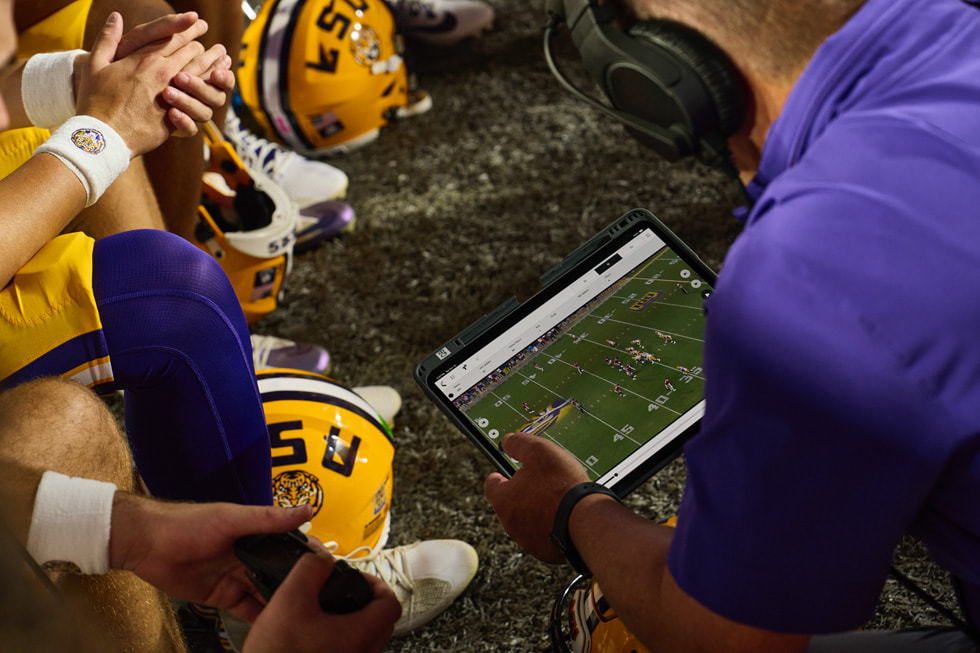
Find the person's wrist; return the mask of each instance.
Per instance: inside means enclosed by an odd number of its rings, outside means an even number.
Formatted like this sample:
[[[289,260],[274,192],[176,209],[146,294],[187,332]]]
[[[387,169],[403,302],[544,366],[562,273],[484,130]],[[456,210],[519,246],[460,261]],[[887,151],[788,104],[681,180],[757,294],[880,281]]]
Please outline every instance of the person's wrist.
[[[109,187],[128,167],[133,154],[125,140],[110,124],[94,115],[79,114],[67,120],[35,150],[34,155],[50,155],[57,158],[76,175],[86,192],[86,206],[92,206]]]
[[[584,497],[573,507],[568,519],[569,532],[573,534],[579,530],[583,525],[587,527],[590,511],[599,504],[610,502],[617,503],[621,503],[618,499],[610,495],[605,494],[593,493]]]
[[[34,126],[45,129],[54,130],[75,114],[76,96],[75,76],[77,69],[76,61],[83,50],[64,51],[39,53],[29,58],[23,67],[21,81],[21,96],[23,109],[27,117]]]
[[[128,492],[117,491],[113,498],[111,527],[109,545],[109,565],[111,569],[124,570],[130,570],[136,566],[137,560],[134,554],[139,554],[142,558],[146,552],[138,543],[146,530],[144,517],[151,500]]]
[[[582,557],[573,539],[573,529],[576,525],[572,520],[577,511],[580,515],[588,512],[588,507],[603,499],[619,501],[619,497],[609,489],[599,484],[592,482],[583,482],[575,485],[565,492],[556,512],[550,538],[552,542],[565,556],[570,565],[580,574],[584,576],[591,576],[591,571]]]
[[[579,544],[583,543],[582,534],[590,532],[594,527],[591,522],[594,509],[605,509],[602,504],[614,503],[621,504],[618,498],[605,494],[594,493],[586,496],[576,503],[569,515],[567,528],[571,540]]]
[[[87,52],[81,52],[74,58],[73,67],[72,81],[74,97],[79,99],[80,95],[79,92],[82,80],[88,65],[90,54]]]
[[[86,478],[72,477],[50,470],[43,473],[36,489],[26,547],[31,556],[44,567],[54,570],[88,574],[105,574],[109,569],[108,542],[110,535],[113,497],[117,490],[116,484]]]

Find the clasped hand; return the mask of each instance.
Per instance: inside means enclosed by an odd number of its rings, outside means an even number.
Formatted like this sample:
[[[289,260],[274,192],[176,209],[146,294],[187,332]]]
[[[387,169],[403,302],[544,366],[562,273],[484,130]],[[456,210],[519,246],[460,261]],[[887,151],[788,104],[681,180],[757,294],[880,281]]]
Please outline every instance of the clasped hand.
[[[222,45],[206,49],[197,39],[208,30],[207,23],[192,12],[164,17],[137,27],[124,35],[122,17],[113,11],[97,38],[90,53],[77,58],[75,64],[76,112],[99,118],[114,128],[125,141],[134,156],[155,149],[171,135],[190,136],[198,132],[197,124],[211,120],[215,109],[224,105],[228,93],[234,86],[234,74],[230,71],[231,61]]]

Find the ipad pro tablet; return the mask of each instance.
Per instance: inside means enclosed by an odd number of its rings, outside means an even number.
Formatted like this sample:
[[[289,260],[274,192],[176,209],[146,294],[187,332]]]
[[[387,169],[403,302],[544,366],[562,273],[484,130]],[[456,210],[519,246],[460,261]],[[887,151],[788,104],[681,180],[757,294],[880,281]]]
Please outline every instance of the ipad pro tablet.
[[[501,437],[510,432],[526,432],[554,441],[572,453],[587,468],[590,478],[625,496],[678,454],[684,441],[695,432],[704,410],[702,358],[705,302],[715,283],[715,274],[650,212],[639,208],[622,216],[542,277],[542,289],[524,303],[513,298],[436,350],[416,367],[415,376],[427,396],[437,403],[450,419],[504,474],[511,476],[519,466],[498,448]]]

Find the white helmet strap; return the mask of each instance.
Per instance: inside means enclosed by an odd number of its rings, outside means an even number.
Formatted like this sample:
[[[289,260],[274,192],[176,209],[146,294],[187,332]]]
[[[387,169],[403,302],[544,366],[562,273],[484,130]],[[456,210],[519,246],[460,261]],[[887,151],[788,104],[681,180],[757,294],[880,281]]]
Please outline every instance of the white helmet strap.
[[[386,60],[373,62],[371,66],[371,73],[375,75],[382,74],[389,74],[397,72],[399,68],[403,63],[403,59],[399,54],[394,54]]]

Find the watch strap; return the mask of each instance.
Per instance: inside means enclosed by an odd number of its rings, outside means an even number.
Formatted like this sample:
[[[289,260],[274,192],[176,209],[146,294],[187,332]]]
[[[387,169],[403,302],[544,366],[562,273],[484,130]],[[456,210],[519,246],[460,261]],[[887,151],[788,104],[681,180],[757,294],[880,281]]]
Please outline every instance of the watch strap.
[[[591,572],[572,542],[569,533],[569,520],[572,510],[578,502],[587,496],[594,494],[604,494],[612,497],[620,502],[620,497],[610,489],[600,484],[592,482],[585,482],[576,485],[566,492],[556,512],[550,539],[559,548],[575,571],[584,576],[591,576]]]

